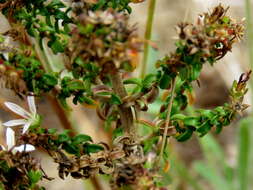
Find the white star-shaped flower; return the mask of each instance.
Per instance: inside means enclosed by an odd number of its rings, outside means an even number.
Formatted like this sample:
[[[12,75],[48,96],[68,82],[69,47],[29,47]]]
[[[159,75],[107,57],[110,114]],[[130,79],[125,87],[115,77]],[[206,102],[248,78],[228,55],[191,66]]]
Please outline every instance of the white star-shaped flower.
[[[27,99],[28,104],[30,112],[27,111],[18,105],[14,103],[10,102],[5,102],[4,104],[13,112],[24,118],[22,119],[11,120],[9,121],[2,124],[7,127],[18,126],[23,125],[23,129],[22,132],[23,134],[28,130],[30,126],[36,126],[40,125],[40,117],[37,113],[36,108],[34,97],[35,96],[28,96]]]
[[[15,133],[13,129],[12,131],[12,129],[8,127],[6,131],[6,142],[7,148],[6,148],[2,145],[0,145],[3,151],[4,150],[10,151],[11,150],[14,155],[17,152],[27,152],[34,151],[35,149],[35,147],[33,145],[27,144],[16,146],[15,145]]]

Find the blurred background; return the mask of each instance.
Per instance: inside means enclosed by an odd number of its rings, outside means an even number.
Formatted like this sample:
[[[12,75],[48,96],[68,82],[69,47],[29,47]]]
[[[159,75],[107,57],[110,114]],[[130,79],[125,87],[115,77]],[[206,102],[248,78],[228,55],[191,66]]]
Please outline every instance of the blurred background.
[[[212,134],[208,135],[203,138],[194,137],[190,140],[183,143],[179,143],[174,140],[170,140],[170,169],[165,176],[166,180],[169,185],[171,190],[249,190],[253,188],[253,168],[251,163],[253,163],[253,139],[253,121],[250,116],[252,114],[250,108],[242,115],[229,127],[225,127],[220,135]],[[247,0],[157,0],[156,4],[153,29],[152,34],[152,40],[159,50],[150,48],[148,60],[148,72],[153,72],[155,61],[162,57],[175,49],[174,43],[176,34],[175,29],[176,24],[182,21],[194,22],[199,14],[211,10],[211,8],[221,3],[225,6],[230,6],[229,15],[238,20],[245,18],[251,21],[250,15],[253,8],[253,2]],[[206,64],[200,78],[201,87],[195,87],[195,103],[188,111],[189,113],[197,108],[202,108],[211,109],[224,103],[229,101],[229,97],[228,90],[234,80],[239,78],[242,73],[250,69],[252,63],[250,54],[252,45],[251,34],[247,34],[241,42],[236,44],[232,52],[227,55],[213,67]],[[96,115],[95,109],[72,105],[73,112],[69,113],[71,120],[74,124],[77,131],[91,135],[95,142],[108,141],[108,137],[102,123]],[[56,166],[42,153],[36,153],[38,158],[42,160],[43,167],[47,174],[56,179],[50,182],[44,180],[43,185],[50,190],[78,190],[85,189],[89,190],[93,188],[90,181],[76,180],[69,178],[66,180],[62,180],[57,177]],[[43,116],[43,125],[49,127],[53,127],[63,130],[62,123],[54,113],[56,108],[52,103],[49,97],[44,97],[38,100],[38,113]],[[131,23],[137,25],[140,36],[144,36],[149,0],[146,0],[144,3],[132,5],[133,11],[131,15]],[[8,113],[3,104],[6,101],[10,101],[26,107],[25,102],[16,97],[12,91],[1,88],[0,99],[0,121],[4,122],[12,118],[11,113]],[[1,23],[0,32],[5,32],[9,26],[1,16]],[[104,189],[109,189],[107,182],[103,177],[99,176],[98,178]],[[252,105],[253,97],[251,91],[246,98],[245,103]],[[4,128],[0,126],[0,144],[4,144]],[[155,117],[152,110],[156,110],[155,104],[147,117]],[[250,26],[249,22],[245,22],[245,26]],[[135,74],[138,76],[138,68]],[[141,54],[139,58],[141,61]]]

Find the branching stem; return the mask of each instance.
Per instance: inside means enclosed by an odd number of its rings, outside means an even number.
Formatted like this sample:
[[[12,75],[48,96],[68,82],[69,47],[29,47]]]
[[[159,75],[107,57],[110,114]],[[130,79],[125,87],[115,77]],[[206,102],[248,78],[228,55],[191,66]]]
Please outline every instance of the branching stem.
[[[134,119],[131,107],[124,107],[121,105],[118,106],[119,110],[120,118],[122,125],[124,131],[128,134],[134,137],[136,136],[136,129],[134,123]],[[127,96],[127,93],[122,80],[122,75],[117,69],[116,71],[111,73],[111,80],[114,92],[122,99]]]

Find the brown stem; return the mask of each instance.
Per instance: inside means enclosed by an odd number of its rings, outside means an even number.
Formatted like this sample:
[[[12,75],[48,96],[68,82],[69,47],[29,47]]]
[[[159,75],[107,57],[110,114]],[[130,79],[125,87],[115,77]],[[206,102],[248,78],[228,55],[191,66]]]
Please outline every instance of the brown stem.
[[[93,185],[95,189],[96,190],[103,190],[103,188],[100,182],[99,181],[98,177],[96,176],[94,176],[90,178]]]
[[[126,133],[134,137],[136,136],[136,128],[134,124],[134,120],[133,113],[131,107],[127,107],[127,108],[122,105],[120,105],[118,106],[119,110],[120,118],[123,129]],[[127,96],[127,93],[125,88],[123,84],[122,78],[122,74],[117,70],[115,70],[115,71],[111,73],[111,80],[114,92],[122,99]]]
[[[48,95],[48,98],[60,121],[64,129],[69,130],[70,130],[69,135],[71,136],[75,136],[76,134],[76,132],[72,126],[72,125],[69,119],[66,114],[66,112],[62,107],[57,99],[54,95]]]

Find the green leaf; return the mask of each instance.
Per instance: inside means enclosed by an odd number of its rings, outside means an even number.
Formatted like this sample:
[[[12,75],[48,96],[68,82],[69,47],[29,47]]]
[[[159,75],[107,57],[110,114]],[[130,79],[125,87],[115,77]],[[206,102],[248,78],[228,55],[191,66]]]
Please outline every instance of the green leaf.
[[[62,146],[63,149],[67,152],[71,154],[75,154],[76,155],[80,154],[78,148],[73,144],[68,143],[70,142],[64,142]]]
[[[208,119],[212,119],[213,115],[214,117],[215,115],[212,111],[212,110],[211,110],[200,109],[196,111],[198,112],[202,115],[200,116],[207,117]]]
[[[70,140],[70,136],[68,134],[69,131],[68,130],[64,131],[61,135],[60,133],[58,137],[58,142],[62,143],[65,142],[69,141]]]
[[[186,116],[182,114],[173,114],[175,115],[171,116],[171,120],[183,120],[188,116]]]
[[[76,136],[75,136],[72,141],[73,141],[74,146],[75,145],[82,144],[88,141],[92,141],[92,138],[89,136],[84,134],[80,134]]]
[[[169,75],[165,74],[164,74],[160,80],[159,83],[160,88],[163,89],[168,89],[169,86],[171,82],[171,77]]]
[[[101,146],[96,144],[86,144],[85,149],[88,153],[96,153],[103,150],[105,149]]]
[[[147,75],[145,78],[144,77],[142,84],[144,89],[145,88],[150,88],[152,85],[156,80],[156,75],[152,74]]]
[[[41,180],[42,178],[42,173],[39,171],[30,170],[28,173],[28,175],[31,185],[34,184],[35,184]]]
[[[48,133],[51,134],[56,134],[57,130],[58,129],[53,128],[49,128],[51,129],[48,129]]]
[[[85,35],[90,34],[92,33],[94,29],[94,25],[92,24],[87,24],[84,26],[80,24],[79,26],[78,24],[78,28],[80,32],[80,33]]]
[[[5,39],[1,34],[0,36],[0,43],[2,43],[6,40]]]
[[[135,84],[139,86],[142,86],[142,80],[138,78],[129,78],[131,79],[124,80],[124,82],[122,83],[127,84]]]
[[[198,118],[194,117],[186,117],[184,120],[184,124],[188,126],[190,126],[197,127],[199,123]]]
[[[212,126],[213,125],[208,122],[205,122],[204,125],[203,123],[201,127],[197,129],[197,133],[198,131],[200,133],[200,137],[201,137],[205,135],[211,130]]]
[[[83,66],[84,64],[84,63],[81,57],[78,56],[75,60],[74,62],[80,66]]]
[[[225,15],[222,19],[223,23],[228,24],[230,22],[230,18],[226,16]]]
[[[43,81],[46,85],[53,86],[57,85],[58,82],[56,77],[50,74],[44,74],[42,79]]]
[[[53,40],[55,41],[50,41],[49,40],[48,45],[52,50],[54,54],[55,54],[59,53],[64,52],[65,48],[63,44],[58,40]]]
[[[111,94],[111,96],[110,103],[113,104],[118,105],[122,104],[122,102],[119,96],[115,94]]]
[[[123,133],[124,133],[122,128],[120,127],[116,128],[113,132],[113,139],[117,138],[118,137],[123,135]]]
[[[95,101],[92,99],[86,96],[80,96],[78,99],[79,102],[81,103],[85,103],[89,105],[95,105]]]
[[[72,80],[74,81],[70,81],[67,85],[69,90],[74,91],[81,90],[85,90],[85,88],[83,82],[78,80]]]
[[[180,142],[186,141],[187,140],[192,136],[193,132],[193,130],[189,129],[188,128],[185,132],[176,137],[176,139]]]

